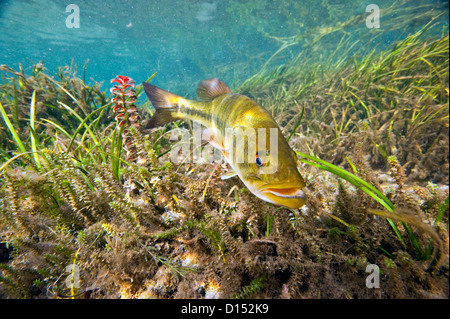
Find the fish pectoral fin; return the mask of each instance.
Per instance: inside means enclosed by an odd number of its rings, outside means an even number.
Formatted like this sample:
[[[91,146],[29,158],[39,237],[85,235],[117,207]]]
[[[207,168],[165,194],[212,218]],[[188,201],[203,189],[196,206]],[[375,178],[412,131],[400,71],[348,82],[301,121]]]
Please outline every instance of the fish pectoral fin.
[[[222,140],[219,135],[215,130],[211,128],[207,128],[202,131],[202,139],[206,141],[215,148],[225,152],[226,150],[223,144]]]
[[[237,174],[234,170],[233,170],[231,170],[226,173],[220,176],[221,179],[224,180],[231,178],[238,175]]]
[[[197,94],[200,99],[206,101],[211,101],[215,98],[221,95],[228,93],[232,93],[231,91],[226,84],[217,78],[212,78],[203,81],[199,83],[197,90]]]

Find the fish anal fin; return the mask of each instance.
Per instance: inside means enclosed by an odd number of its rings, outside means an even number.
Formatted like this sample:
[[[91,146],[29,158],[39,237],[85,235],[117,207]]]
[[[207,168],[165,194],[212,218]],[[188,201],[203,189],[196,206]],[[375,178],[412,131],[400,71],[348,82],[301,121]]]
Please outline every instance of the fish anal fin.
[[[219,79],[217,78],[212,78],[203,81],[199,83],[197,90],[197,94],[198,96],[201,100],[210,101],[217,97],[227,93],[232,93],[231,91],[226,84]]]

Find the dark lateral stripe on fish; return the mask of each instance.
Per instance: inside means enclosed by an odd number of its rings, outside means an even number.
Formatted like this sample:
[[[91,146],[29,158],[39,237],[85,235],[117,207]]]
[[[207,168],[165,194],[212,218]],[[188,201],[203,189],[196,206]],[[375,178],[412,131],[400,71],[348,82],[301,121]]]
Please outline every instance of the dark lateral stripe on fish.
[[[226,127],[230,128],[234,128],[234,121],[239,120],[239,116],[238,115],[248,108],[248,105],[251,100],[244,96],[239,94],[231,94],[223,97],[222,101],[216,105],[216,108],[213,113],[216,115],[212,120],[217,126],[222,133],[225,132]],[[221,99],[222,97],[217,98]]]
[[[147,95],[155,108],[155,112],[149,122],[151,128],[174,120],[191,120],[206,125],[205,136],[211,145],[221,150],[225,158],[232,168],[250,191],[263,200],[292,208],[298,208],[305,204],[305,195],[301,189],[305,187],[305,183],[298,170],[296,154],[292,150],[280,131],[279,127],[269,112],[255,101],[246,96],[234,93],[219,79],[214,78],[200,82],[198,90],[201,101],[189,100],[165,91],[149,84],[143,84]],[[252,160],[245,145],[239,150],[234,149],[241,143],[236,143],[238,135],[230,135],[227,129],[231,129],[233,133],[244,134],[244,145],[250,136],[255,136],[257,148]],[[241,152],[249,160],[243,163],[232,155]],[[260,130],[265,130],[265,146],[259,146]],[[271,138],[273,128],[278,129],[275,141]],[[280,190],[279,185],[283,185]]]

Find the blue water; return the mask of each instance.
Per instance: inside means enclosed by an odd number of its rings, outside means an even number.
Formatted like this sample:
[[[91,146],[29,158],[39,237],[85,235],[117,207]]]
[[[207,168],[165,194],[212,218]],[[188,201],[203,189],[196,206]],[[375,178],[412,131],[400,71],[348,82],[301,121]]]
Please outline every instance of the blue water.
[[[79,0],[0,0],[0,63],[16,69],[20,62],[26,71],[31,69],[32,63],[42,62],[49,72],[54,73],[58,66],[70,65],[72,60],[78,67],[80,77],[82,67],[87,59],[86,78],[105,83],[103,89],[109,87],[109,80],[119,74],[131,76],[139,83],[158,71],[154,83],[183,95],[192,96],[199,81],[212,77],[219,77],[233,88],[257,72],[274,53],[285,44],[289,45],[271,60],[270,67],[288,62],[303,50],[309,50],[318,56],[331,54],[343,35],[350,37],[352,42],[357,42],[353,51],[385,48],[394,41],[420,29],[434,17],[440,25],[434,29],[438,32],[448,29],[448,1],[426,0],[413,1],[359,0],[305,0],[301,1],[283,0],[166,0],[162,1],[147,0],[97,1]],[[374,3],[381,9],[380,28],[375,30],[368,29],[365,23],[367,5]],[[68,4],[75,4],[79,9],[79,28],[68,28],[66,20],[73,11],[65,12]]]

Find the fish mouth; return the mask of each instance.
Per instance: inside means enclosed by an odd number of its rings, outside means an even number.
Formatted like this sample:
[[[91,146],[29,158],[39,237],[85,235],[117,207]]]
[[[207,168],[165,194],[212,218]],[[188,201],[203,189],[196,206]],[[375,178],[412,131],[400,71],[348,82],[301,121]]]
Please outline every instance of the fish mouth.
[[[297,209],[303,206],[306,202],[306,196],[302,189],[306,186],[302,180],[289,181],[285,181],[280,183],[263,183],[261,179],[256,179],[253,182],[253,187],[249,187],[256,196],[265,201],[278,205],[283,206],[294,209]]]
[[[260,193],[264,194],[264,193],[268,194],[272,194],[276,196],[288,199],[302,199],[306,198],[304,193],[300,188],[296,187],[281,188],[269,187],[270,188],[265,188],[260,190]]]

